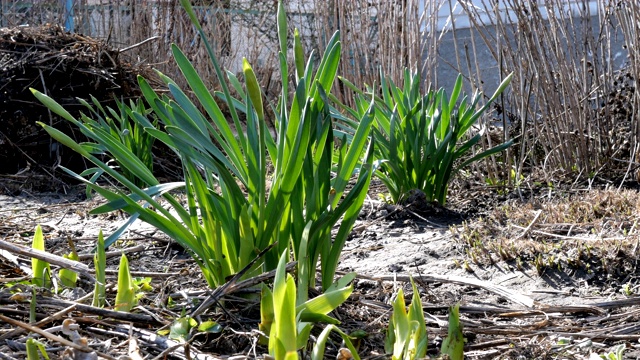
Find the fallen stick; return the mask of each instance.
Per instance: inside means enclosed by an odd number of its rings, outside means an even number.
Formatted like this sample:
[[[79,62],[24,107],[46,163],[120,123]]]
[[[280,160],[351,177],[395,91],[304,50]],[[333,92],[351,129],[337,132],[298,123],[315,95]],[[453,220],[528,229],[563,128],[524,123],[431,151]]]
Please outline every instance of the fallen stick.
[[[157,316],[153,316],[110,310],[96,307],[71,301],[56,299],[44,296],[37,296],[35,300],[38,305],[47,305],[60,308],[66,308],[73,305],[75,306],[75,311],[81,312],[85,315],[95,315],[117,320],[136,323],[151,324],[159,324],[166,325],[170,324],[170,321],[164,321]],[[11,304],[16,302],[8,296],[4,295],[0,295],[0,304]],[[30,297],[24,301],[31,301]]]
[[[531,228],[537,220],[541,214],[542,212],[542,210],[538,210],[534,218],[524,230],[522,233],[512,240],[516,240],[521,238],[527,234],[531,229]]]
[[[60,256],[48,253],[48,252],[13,244],[3,240],[0,240],[0,250],[3,250],[25,256],[31,258],[35,258],[76,272],[85,276],[93,282],[97,280],[90,274],[90,270],[88,266],[82,263],[64,258]]]
[[[17,320],[7,317],[0,315],[0,320],[12,325],[17,326],[29,331],[40,335],[50,340],[61,344],[65,346],[73,348],[85,353],[89,353],[94,352],[100,356],[106,359],[113,360],[117,359],[106,354],[98,352],[91,348],[87,346],[83,346],[75,343],[59,336],[52,334],[39,328]]]
[[[145,44],[146,43],[151,41],[156,40],[160,38],[160,36],[154,36],[140,42],[118,50],[119,53],[125,52]]]
[[[535,301],[531,298],[525,295],[520,294],[512,290],[502,286],[475,279],[461,277],[459,276],[446,276],[433,274],[431,275],[421,274],[414,278],[429,282],[454,283],[462,285],[469,285],[481,288],[501,296],[511,301],[525,306],[531,308],[535,305]],[[375,277],[358,274],[357,277],[358,278],[376,281],[398,281],[409,282],[410,280],[409,275],[389,275],[377,276]]]
[[[76,309],[76,304],[74,304],[49,316],[35,323],[31,324],[32,326],[39,327],[47,324],[55,320],[59,320],[63,316],[72,311]],[[5,340],[18,335],[24,331],[23,327],[22,328],[14,329],[0,336],[0,341]]]

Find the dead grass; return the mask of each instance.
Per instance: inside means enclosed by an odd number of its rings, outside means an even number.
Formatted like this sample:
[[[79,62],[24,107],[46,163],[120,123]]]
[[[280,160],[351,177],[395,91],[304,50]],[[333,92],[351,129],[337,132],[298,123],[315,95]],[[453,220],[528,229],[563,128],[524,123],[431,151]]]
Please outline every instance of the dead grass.
[[[435,78],[435,65],[438,58],[436,50],[440,39],[436,30],[439,9],[446,3],[442,0],[426,2],[425,10],[421,11],[419,1],[397,1],[375,0],[366,3],[348,0],[337,0],[334,8],[326,7],[322,1],[315,1],[316,17],[322,20],[313,31],[317,33],[324,33],[330,34],[337,30],[341,30],[341,39],[343,46],[343,56],[338,73],[357,85],[363,87],[380,83],[380,73],[382,72],[396,83],[401,84],[405,67],[422,73],[425,80],[423,86],[425,91]],[[351,94],[340,87],[335,94],[344,102],[351,104]],[[318,50],[324,50],[322,44],[318,44]]]
[[[548,270],[572,273],[576,271],[597,274],[600,281],[616,280],[622,282],[627,275],[635,272],[640,234],[638,227],[640,216],[640,198],[637,190],[600,190],[580,191],[568,193],[560,190],[534,197],[525,202],[518,200],[507,203],[491,211],[487,216],[452,230],[457,240],[464,246],[465,259],[457,264],[472,272],[474,266],[487,266],[505,262],[516,269],[535,268],[540,276]]]

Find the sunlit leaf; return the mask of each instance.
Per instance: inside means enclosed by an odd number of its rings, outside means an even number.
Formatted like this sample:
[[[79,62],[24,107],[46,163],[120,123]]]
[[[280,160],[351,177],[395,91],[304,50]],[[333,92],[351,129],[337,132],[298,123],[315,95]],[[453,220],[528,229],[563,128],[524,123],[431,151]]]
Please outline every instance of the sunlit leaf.
[[[133,307],[137,305],[136,297],[136,288],[131,276],[127,257],[123,253],[119,262],[117,291],[115,301],[115,310],[118,311],[129,312]]]
[[[51,288],[52,285],[50,264],[42,259],[32,258],[33,284],[38,287]],[[32,243],[32,249],[36,250],[45,251],[45,247],[44,238],[41,226],[37,224],[36,228]]]
[[[66,287],[75,288],[77,280],[78,274],[71,270],[64,268],[60,270],[59,275],[61,283]],[[78,254],[73,250],[71,253],[63,255],[64,258],[74,261],[78,261]]]
[[[105,303],[106,275],[106,255],[105,251],[104,240],[102,230],[100,230],[98,236],[97,247],[94,256],[94,266],[96,274],[96,282],[94,286],[94,293],[93,298],[92,305],[96,307],[103,307]]]
[[[200,324],[197,329],[201,332],[214,333],[218,333],[222,332],[223,328],[218,322],[212,321],[205,321]]]
[[[181,341],[185,341],[189,338],[189,334],[192,328],[198,327],[197,321],[189,316],[184,316],[175,320],[170,327],[169,338],[175,340]]]
[[[441,348],[442,354],[448,355],[451,360],[463,360],[463,351],[465,343],[461,325],[459,319],[459,303],[449,308],[449,322],[448,335],[443,341]]]

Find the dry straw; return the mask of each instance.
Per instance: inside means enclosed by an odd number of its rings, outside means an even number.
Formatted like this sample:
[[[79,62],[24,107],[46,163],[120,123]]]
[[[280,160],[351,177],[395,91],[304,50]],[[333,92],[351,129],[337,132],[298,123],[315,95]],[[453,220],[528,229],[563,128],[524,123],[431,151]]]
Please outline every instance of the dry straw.
[[[548,0],[537,7],[534,2],[519,0],[483,1],[480,6],[472,6],[465,2],[460,3],[468,15],[475,29],[504,73],[514,72],[510,105],[511,125],[518,125],[513,134],[520,137],[518,171],[522,171],[525,164],[542,169],[549,180],[561,174],[591,179],[603,173],[621,175],[635,168],[635,154],[637,150],[637,94],[633,91],[639,68],[637,58],[638,5],[633,2],[605,2]],[[624,72],[619,71],[624,62],[619,60],[621,41],[629,52],[629,61]]]

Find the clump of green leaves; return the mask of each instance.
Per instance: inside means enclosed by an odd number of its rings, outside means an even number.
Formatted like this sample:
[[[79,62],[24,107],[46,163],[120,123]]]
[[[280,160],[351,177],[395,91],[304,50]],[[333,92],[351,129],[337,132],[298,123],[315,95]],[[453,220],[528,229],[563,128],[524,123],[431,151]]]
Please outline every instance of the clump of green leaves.
[[[441,353],[448,355],[450,360],[463,360],[464,356],[464,347],[465,341],[462,330],[462,326],[459,319],[459,304],[449,307],[449,321],[448,334],[441,346]]]
[[[33,286],[47,289],[51,289],[55,287],[55,291],[58,291],[58,283],[54,283],[52,276],[50,264],[44,260],[36,258],[32,258],[32,278],[31,282]],[[78,277],[78,273],[69,269],[63,268],[58,271],[60,284],[67,287],[75,288]],[[37,225],[32,242],[32,249],[46,252],[44,237],[41,225]],[[31,304],[30,315],[31,319],[35,321],[36,310],[35,291],[34,287]],[[71,253],[62,255],[64,258],[74,261],[78,261],[78,254],[73,247]]]
[[[589,360],[598,360],[602,359],[607,360],[620,360],[624,359],[624,352],[626,349],[626,345],[624,344],[619,344],[614,347],[608,352],[603,354],[599,354],[593,353],[590,355]]]
[[[411,279],[413,291],[412,301],[408,311],[406,309],[404,294],[402,289],[399,290],[396,298],[393,304],[393,312],[389,322],[385,344],[385,351],[392,354],[392,360],[406,360],[421,359],[425,357],[427,349],[428,339],[425,320],[419,293],[413,279]]]
[[[214,321],[204,321],[200,323],[193,317],[186,314],[186,310],[183,309],[181,316],[174,320],[169,329],[158,330],[158,335],[167,335],[170,339],[182,342],[188,342],[194,333],[203,333],[218,334],[223,331],[223,326]]]
[[[392,356],[392,360],[407,360],[422,359],[426,357],[428,338],[426,330],[426,324],[419,292],[412,278],[411,280],[413,296],[407,312],[403,290],[399,290],[396,298],[393,303],[393,312],[390,318],[385,343],[385,351]],[[443,342],[441,348],[441,354],[452,360],[463,360],[464,343],[465,343],[459,318],[459,303],[449,308],[449,324],[448,335]]]
[[[46,351],[45,347],[43,343],[33,338],[28,338],[26,342],[26,352],[27,360],[40,360],[42,355],[43,359],[49,360],[49,357]]]
[[[222,87],[221,98],[229,106],[231,119],[227,119],[185,54],[177,46],[172,47],[173,55],[190,89],[184,90],[164,74],[158,73],[169,92],[156,92],[143,77],[138,80],[145,100],[162,126],[157,127],[141,109],[132,109],[126,115],[148,134],[174,151],[183,165],[184,181],[161,185],[138,154],[115,139],[115,135],[84,116],[78,120],[52,99],[34,90],[35,96],[55,113],[76,125],[91,142],[80,144],[47,124],[41,124],[52,137],[82,155],[126,189],[129,193],[100,186],[79,176],[91,188],[107,199],[108,203],[93,210],[93,214],[122,210],[156,227],[191,252],[210,287],[216,287],[248,265],[264,249],[276,244],[245,276],[275,268],[286,249],[298,260],[309,264],[305,279],[308,284],[315,284],[316,264],[320,261],[323,289],[332,285],[341,250],[363,204],[372,174],[373,145],[369,138],[373,120],[372,106],[358,118],[358,126],[349,139],[334,140],[333,119],[328,97],[334,82],[341,51],[338,32],[331,38],[318,66],[314,66],[313,56],[305,59],[299,36],[295,38],[295,79],[293,97],[289,91],[290,79],[287,61],[287,23],[283,5],[279,5],[278,20],[280,72],[282,76],[282,92],[275,110],[276,137],[268,131],[258,82],[249,63],[243,62],[245,87],[233,74],[224,74],[188,0],[183,5],[202,38]],[[311,222],[305,258],[298,255],[304,226]],[[119,165],[118,170],[102,160],[102,153],[111,156]],[[184,189],[186,205],[170,193],[176,189]],[[245,113],[247,131],[243,130],[238,111]],[[240,95],[238,99],[231,97],[229,85]],[[357,180],[347,193],[347,186],[355,175]],[[197,99],[197,105],[186,95],[188,91]],[[111,235],[105,245],[112,243],[117,236]],[[338,233],[331,237],[335,225]],[[274,172],[266,172],[271,164]]]
[[[293,277],[286,273],[286,265],[287,253],[281,256],[276,272],[272,292],[267,286],[263,285],[260,304],[261,316],[260,330],[268,335],[268,344],[269,354],[276,359],[298,359],[298,351],[307,345],[313,325],[318,322],[322,322],[330,324],[322,333],[312,351],[311,359],[323,360],[324,352],[324,347],[331,331],[335,331],[341,335],[355,359],[359,359],[355,349],[348,335],[336,327],[340,322],[328,314],[343,303],[353,291],[353,286],[348,284],[355,278],[355,273],[351,273],[338,280],[322,294],[312,299],[308,299],[306,293],[300,297]],[[307,279],[298,279],[299,283],[307,284]]]
[[[148,133],[141,124],[133,120],[133,112],[152,117],[151,124],[155,126],[157,122],[156,118],[151,114],[151,110],[146,108],[142,100],[130,100],[128,104],[115,98],[116,109],[109,107],[104,108],[95,97],[91,96],[91,104],[82,99],[78,99],[89,111],[90,116],[82,115],[82,120],[86,126],[92,127],[93,131],[100,132],[104,138],[114,143],[110,146],[121,145],[137,157],[146,168],[153,170],[153,157],[152,148],[156,139]],[[137,172],[122,164],[119,158],[114,155],[113,160],[120,168],[125,177],[140,187],[147,185],[143,179],[137,176]],[[98,167],[84,171],[83,175],[93,174],[91,181],[95,181],[105,172]],[[108,154],[110,147],[97,143],[92,153],[99,155]]]
[[[169,334],[169,338],[180,341],[185,342],[188,340],[190,333],[192,329],[197,327],[198,323],[197,320],[188,315],[184,315],[174,321],[170,327]]]
[[[375,153],[377,168],[376,174],[386,186],[394,202],[398,203],[406,199],[413,190],[418,190],[424,193],[428,201],[437,201],[441,204],[445,204],[451,178],[462,168],[476,161],[506,149],[512,142],[507,142],[473,155],[468,154],[482,138],[484,127],[473,136],[467,135],[471,128],[476,125],[491,104],[504,90],[510,82],[511,74],[504,80],[490,99],[483,105],[479,104],[482,97],[482,93],[477,93],[470,99],[462,93],[462,75],[458,76],[450,98],[443,89],[436,91],[431,90],[424,94],[420,91],[421,82],[419,74],[410,75],[409,70],[405,69],[404,84],[400,87],[381,74],[382,82],[380,88],[370,89],[365,93],[356,86],[345,79],[341,79],[346,86],[356,92],[355,108],[350,108],[343,105],[341,107],[355,118],[361,117],[368,108],[369,100],[373,94],[382,93],[375,100],[375,116],[376,122],[374,132],[377,147]],[[344,126],[347,130],[355,123],[347,121]]]

